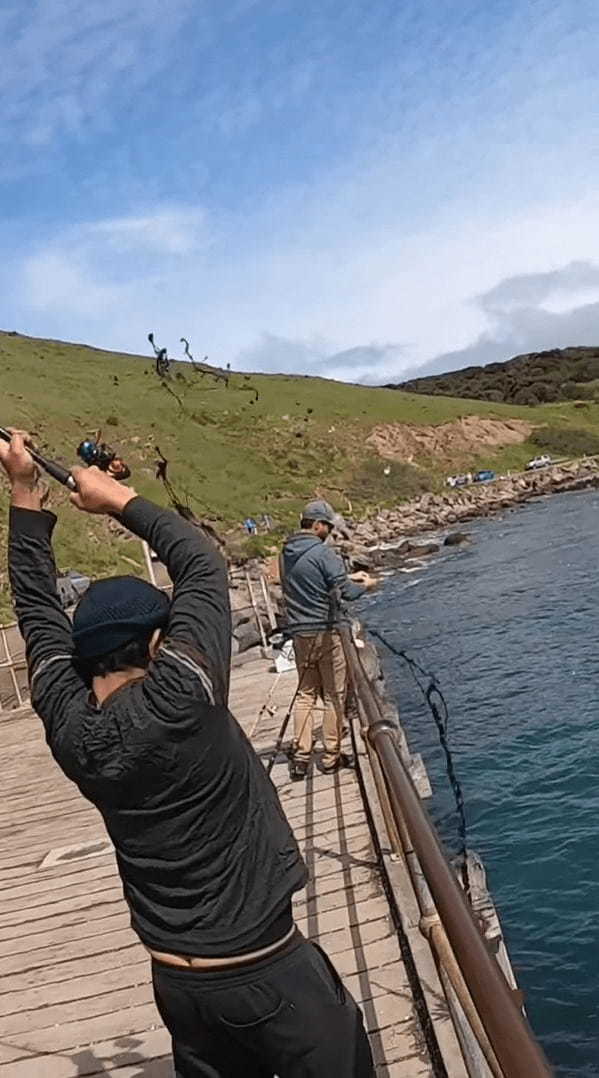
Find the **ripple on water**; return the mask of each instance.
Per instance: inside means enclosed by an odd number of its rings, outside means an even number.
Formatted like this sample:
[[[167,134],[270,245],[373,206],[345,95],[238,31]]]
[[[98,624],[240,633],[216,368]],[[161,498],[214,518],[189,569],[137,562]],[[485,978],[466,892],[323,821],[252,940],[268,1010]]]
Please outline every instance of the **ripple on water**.
[[[391,577],[380,595],[364,603],[364,619],[386,633],[395,646],[403,647],[440,678],[450,709],[451,739],[456,765],[465,793],[471,845],[483,856],[530,1017],[560,1078],[597,1078],[599,1071],[599,867],[597,832],[599,824],[599,648],[598,643],[599,585],[593,545],[599,507],[599,494],[587,492],[544,500],[498,521],[473,525],[474,544],[435,560],[421,578]],[[413,746],[424,753],[434,787],[433,815],[449,846],[455,842],[455,816],[434,726],[404,666],[388,654],[384,660]]]

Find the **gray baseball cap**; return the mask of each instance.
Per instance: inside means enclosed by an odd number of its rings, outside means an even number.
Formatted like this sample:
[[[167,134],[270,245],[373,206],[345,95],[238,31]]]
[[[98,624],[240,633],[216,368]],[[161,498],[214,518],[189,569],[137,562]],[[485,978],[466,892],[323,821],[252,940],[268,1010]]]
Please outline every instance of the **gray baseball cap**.
[[[324,500],[314,500],[306,505],[303,510],[301,515],[302,519],[325,522],[333,526],[336,524],[337,515],[331,505]]]

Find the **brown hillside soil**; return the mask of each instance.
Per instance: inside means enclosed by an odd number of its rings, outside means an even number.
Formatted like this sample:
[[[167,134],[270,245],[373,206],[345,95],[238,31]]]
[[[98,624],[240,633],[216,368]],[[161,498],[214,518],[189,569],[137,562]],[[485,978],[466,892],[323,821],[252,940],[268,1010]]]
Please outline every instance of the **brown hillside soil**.
[[[468,416],[458,420],[434,426],[419,426],[407,424],[386,424],[375,427],[366,441],[384,459],[400,459],[409,463],[417,456],[436,457],[442,459],[450,459],[463,454],[476,453],[487,447],[502,447],[521,443],[527,440],[534,428],[533,424],[518,419],[508,420],[489,419],[476,416]]]

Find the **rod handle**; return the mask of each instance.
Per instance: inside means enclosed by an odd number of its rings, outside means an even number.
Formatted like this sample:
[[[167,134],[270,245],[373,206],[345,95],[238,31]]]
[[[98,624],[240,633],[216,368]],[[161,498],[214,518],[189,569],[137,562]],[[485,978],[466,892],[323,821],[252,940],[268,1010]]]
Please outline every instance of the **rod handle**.
[[[68,469],[54,461],[47,459],[29,445],[28,451],[36,464],[61,484],[73,491],[77,490],[76,482]],[[11,433],[6,429],[0,426],[0,439],[9,442],[11,441]]]
[[[32,454],[34,459],[50,476],[72,491],[76,491],[77,488],[75,480],[69,471],[61,465],[54,461],[43,458],[34,452]]]

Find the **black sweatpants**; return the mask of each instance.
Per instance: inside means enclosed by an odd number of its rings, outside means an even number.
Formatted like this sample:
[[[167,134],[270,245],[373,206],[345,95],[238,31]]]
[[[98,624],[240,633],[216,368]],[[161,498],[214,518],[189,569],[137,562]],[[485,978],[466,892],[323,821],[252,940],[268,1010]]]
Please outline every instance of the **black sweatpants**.
[[[373,1062],[361,1014],[325,953],[298,933],[282,950],[241,969],[224,971],[194,971],[153,963],[153,984],[158,1009],[172,1038],[176,1078],[289,1078],[374,1078]]]

